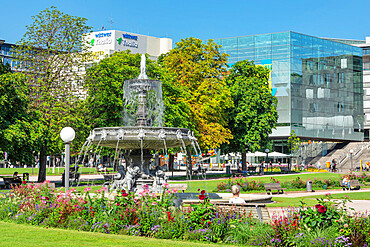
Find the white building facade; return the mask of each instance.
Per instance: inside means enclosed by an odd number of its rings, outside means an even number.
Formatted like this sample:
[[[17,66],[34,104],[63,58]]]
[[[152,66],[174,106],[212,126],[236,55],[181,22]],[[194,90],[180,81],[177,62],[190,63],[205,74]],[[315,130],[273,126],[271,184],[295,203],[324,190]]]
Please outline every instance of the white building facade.
[[[149,54],[151,59],[155,60],[162,54],[166,53],[172,49],[172,39],[168,38],[160,38],[144,35],[129,32],[114,30],[104,30],[106,31],[93,32],[89,34],[85,37],[91,52],[94,57],[94,60],[99,60],[116,52],[122,51],[129,50],[134,54],[138,53],[141,54]]]

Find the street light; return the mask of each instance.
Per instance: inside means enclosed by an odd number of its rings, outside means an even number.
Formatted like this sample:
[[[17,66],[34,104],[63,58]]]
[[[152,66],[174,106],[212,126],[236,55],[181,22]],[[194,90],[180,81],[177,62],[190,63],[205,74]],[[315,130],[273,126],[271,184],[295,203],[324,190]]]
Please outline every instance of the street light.
[[[267,168],[267,172],[268,170],[268,163],[269,165],[268,160],[268,154],[270,150],[269,149],[265,149],[266,156]],[[272,163],[271,165],[271,173],[272,171]]]
[[[353,160],[352,159],[354,151],[352,148],[350,151],[351,165],[351,170],[353,170]]]
[[[60,133],[60,136],[63,141],[65,145],[65,192],[67,195],[67,191],[69,190],[69,176],[70,156],[70,143],[74,140],[75,136],[75,132],[73,128],[69,127],[66,127],[62,129]]]

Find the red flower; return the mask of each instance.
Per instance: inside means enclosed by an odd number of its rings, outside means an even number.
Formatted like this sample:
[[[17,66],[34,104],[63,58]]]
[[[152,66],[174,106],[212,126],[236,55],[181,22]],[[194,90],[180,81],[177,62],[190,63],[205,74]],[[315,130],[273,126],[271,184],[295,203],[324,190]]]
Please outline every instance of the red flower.
[[[202,195],[205,194],[205,190],[202,190],[201,193]]]
[[[317,204],[316,203],[315,208],[319,209],[318,208],[322,206],[323,205]]]
[[[321,205],[318,209],[319,212],[321,213],[325,213],[326,212],[326,208],[325,207]]]
[[[125,192],[123,192],[122,195],[123,197],[127,197],[129,195]]]
[[[23,184],[26,184],[26,181],[22,181]]]
[[[199,194],[199,198],[200,200],[204,200],[205,199],[205,195],[204,194],[201,194],[200,196]]]

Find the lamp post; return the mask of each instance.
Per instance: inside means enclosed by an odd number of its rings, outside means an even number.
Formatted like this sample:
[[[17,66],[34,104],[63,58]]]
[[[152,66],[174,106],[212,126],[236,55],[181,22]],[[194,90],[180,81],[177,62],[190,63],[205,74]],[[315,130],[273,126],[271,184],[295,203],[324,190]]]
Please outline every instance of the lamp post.
[[[60,133],[60,136],[63,141],[65,145],[65,192],[67,195],[67,191],[69,190],[69,176],[70,156],[70,143],[74,140],[75,136],[75,132],[73,128],[69,127],[66,127],[62,129]]]
[[[352,159],[354,151],[352,148],[350,151],[351,165],[351,170],[353,170],[353,159]]]
[[[268,154],[270,150],[269,149],[265,149],[266,156],[267,168],[267,172],[268,170],[268,163],[269,165],[268,158]],[[271,173],[272,171],[272,163],[271,165]]]

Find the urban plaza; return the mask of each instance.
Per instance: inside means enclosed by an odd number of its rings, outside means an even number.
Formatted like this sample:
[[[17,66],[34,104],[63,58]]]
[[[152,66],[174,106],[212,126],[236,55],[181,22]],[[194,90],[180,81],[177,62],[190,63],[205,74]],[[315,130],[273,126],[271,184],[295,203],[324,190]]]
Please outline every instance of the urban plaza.
[[[370,24],[366,20],[370,2],[362,0],[351,3],[345,1],[255,2],[231,1],[173,2],[149,1],[102,3],[98,1],[35,1],[29,9],[25,0],[4,3],[3,20],[0,26],[0,193],[0,241],[3,246],[295,246],[370,246],[370,35]]]

